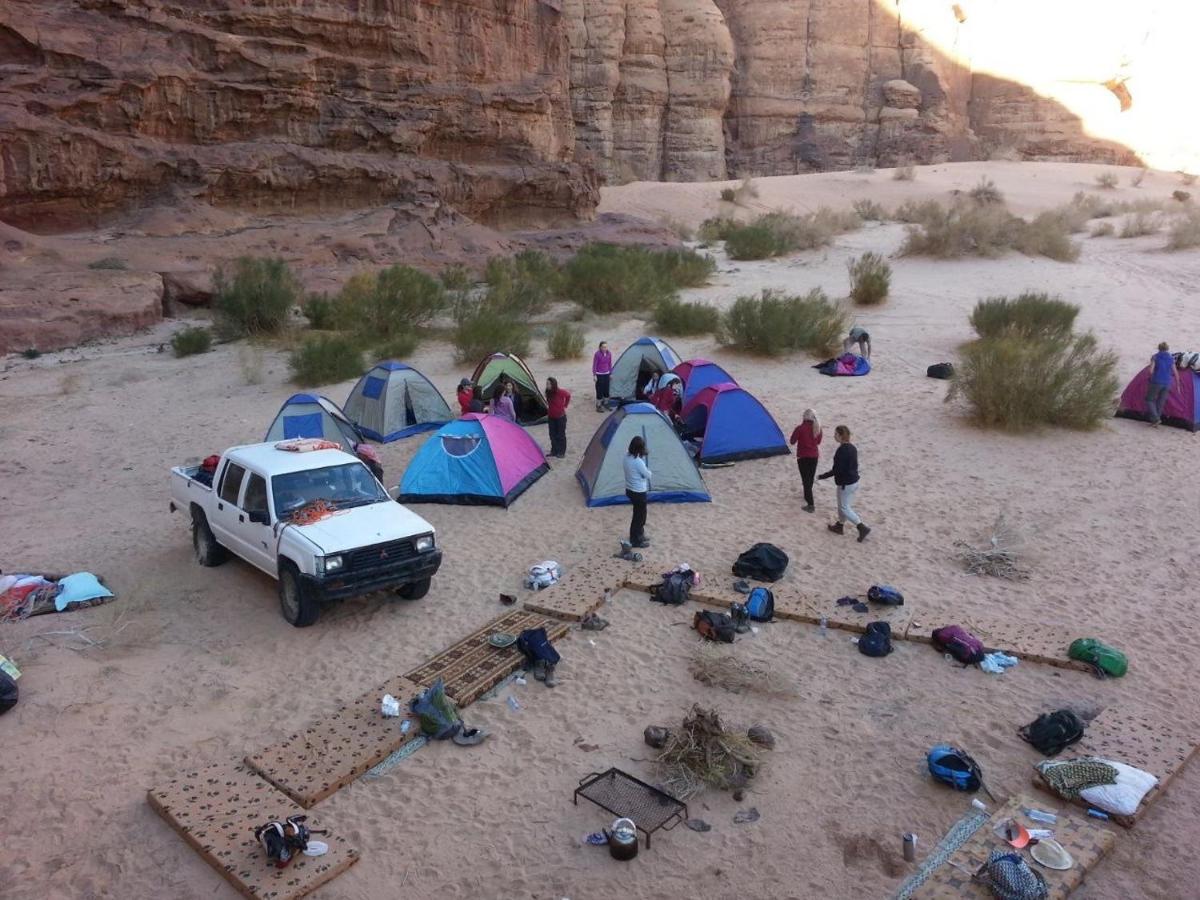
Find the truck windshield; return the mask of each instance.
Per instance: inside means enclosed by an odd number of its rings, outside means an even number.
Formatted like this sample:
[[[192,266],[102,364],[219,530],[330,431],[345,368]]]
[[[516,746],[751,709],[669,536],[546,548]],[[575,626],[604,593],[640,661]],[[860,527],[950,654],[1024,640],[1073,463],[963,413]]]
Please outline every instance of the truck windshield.
[[[359,462],[301,471],[274,476],[271,480],[276,516],[283,518],[310,503],[321,500],[341,509],[391,500],[364,465]]]

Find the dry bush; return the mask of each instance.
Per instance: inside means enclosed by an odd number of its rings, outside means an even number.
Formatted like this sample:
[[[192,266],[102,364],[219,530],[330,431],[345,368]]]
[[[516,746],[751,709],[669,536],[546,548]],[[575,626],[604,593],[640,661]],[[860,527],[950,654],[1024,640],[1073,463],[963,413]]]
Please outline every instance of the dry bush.
[[[1112,172],[1103,172],[1095,176],[1095,182],[1101,189],[1111,190],[1116,188],[1119,182],[1119,178],[1118,173]]]
[[[1172,199],[1182,204],[1189,204],[1192,198],[1189,192],[1181,190],[1174,190],[1172,193]]]
[[[1090,194],[1080,191],[1075,194],[1069,204],[1072,207],[1085,214],[1088,219],[1103,218],[1113,215],[1116,210],[1113,201],[1094,194]]]
[[[695,239],[695,229],[680,220],[671,217],[667,217],[661,220],[663,225],[670,230],[682,241],[691,241]]]
[[[1002,204],[964,202],[960,201],[948,206],[924,206],[905,213],[921,217],[920,223],[909,226],[908,233],[900,251],[901,255],[926,255],[945,259],[965,256],[998,257],[1012,248],[1029,255],[1041,255],[1061,261],[1074,261],[1078,256],[1080,247],[1069,239],[1070,227],[1067,218],[1056,212],[1042,213],[1030,223],[1010,213]]]
[[[876,305],[886,300],[890,289],[891,267],[879,253],[868,252],[857,258],[847,261],[847,267],[851,284],[849,296],[854,303],[861,305]]]
[[[1147,169],[1141,169],[1131,177],[1130,182],[1131,186],[1135,188],[1140,188],[1147,173]]]
[[[893,172],[893,180],[900,181],[913,181],[915,178],[915,170],[914,166],[910,164],[896,166]]]
[[[795,693],[796,688],[794,683],[771,666],[746,660],[709,642],[705,642],[696,646],[689,663],[689,669],[694,679],[706,685],[719,687],[734,693],[759,693],[771,695],[790,695]]]
[[[559,323],[554,326],[547,339],[547,350],[551,359],[558,360],[579,359],[583,354],[585,339],[582,329],[567,323]]]
[[[732,188],[725,188],[720,190],[720,201],[732,203],[736,202],[736,191]]]
[[[717,711],[694,705],[679,727],[670,729],[669,739],[655,760],[663,776],[663,788],[673,796],[685,800],[700,793],[708,786],[722,791],[742,788],[755,776],[764,758],[764,748],[750,740],[746,733],[726,729],[721,722]]]
[[[243,344],[238,347],[238,365],[243,381],[247,385],[257,385],[263,381],[264,361],[264,353],[263,348],[255,344]]]
[[[1011,580],[1026,580],[1030,574],[1019,565],[1020,553],[1025,543],[1020,532],[1008,523],[1002,512],[994,522],[983,546],[974,546],[963,541],[954,542],[958,558],[963,563],[968,573],[975,575],[986,575]]]
[[[970,198],[977,203],[982,204],[999,204],[1004,202],[1004,196],[991,179],[984,177],[981,178],[979,182],[969,193]]]
[[[846,329],[847,315],[841,305],[832,302],[819,287],[804,295],[789,296],[780,291],[764,290],[760,296],[740,296],[722,316],[718,337],[721,342],[747,352],[765,355],[778,355],[797,350],[805,350],[824,357],[835,351]]]
[[[744,204],[751,199],[756,199],[760,196],[757,186],[750,177],[745,177],[739,185],[735,192],[735,203]]]
[[[1113,236],[1115,233],[1115,225],[1111,222],[1102,222],[1094,226],[1090,233],[1091,238]]]
[[[1188,249],[1200,246],[1200,210],[1192,209],[1175,221],[1171,227],[1167,248],[1171,250],[1179,250]]]
[[[938,219],[943,213],[943,206],[935,200],[925,200],[921,201],[909,200],[901,204],[895,212],[894,217],[897,221],[908,224],[924,224]]]
[[[190,326],[175,333],[171,339],[171,343],[175,357],[182,357],[207,352],[212,346],[212,336],[209,330],[202,326]]]
[[[128,265],[125,260],[117,257],[105,257],[88,264],[88,268],[94,270],[128,270]]]
[[[1048,211],[1039,214],[1030,222],[1020,228],[1015,246],[1022,253],[1033,256],[1039,255],[1061,262],[1072,262],[1078,259],[1081,249],[1079,244],[1071,240],[1072,224],[1069,219],[1054,211]]]
[[[1012,334],[1029,339],[1063,340],[1071,335],[1080,307],[1045,293],[1028,291],[1013,299],[1003,296],[991,297],[977,302],[969,318],[970,324],[980,338],[991,338]]]
[[[1153,214],[1139,212],[1129,215],[1124,219],[1119,234],[1119,238],[1135,238],[1157,233],[1161,227],[1159,219]]]
[[[703,221],[698,230],[698,237],[705,241],[724,241],[733,230],[740,226],[734,219],[726,217],[713,217]]]
[[[1186,186],[1191,186],[1196,182],[1197,176],[1191,173],[1180,171],[1179,174],[1181,183]]]
[[[59,384],[60,393],[63,395],[71,395],[77,393],[83,383],[81,374],[76,373],[64,374],[60,379]]]
[[[886,209],[879,203],[873,200],[867,199],[861,199],[854,202],[853,207],[854,212],[861,220],[868,221],[886,221],[888,217]]]

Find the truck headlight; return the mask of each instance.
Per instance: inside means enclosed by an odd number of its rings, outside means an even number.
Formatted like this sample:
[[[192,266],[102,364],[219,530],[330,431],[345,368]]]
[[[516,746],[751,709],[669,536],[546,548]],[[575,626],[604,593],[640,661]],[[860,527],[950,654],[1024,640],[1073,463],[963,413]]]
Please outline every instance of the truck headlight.
[[[343,568],[343,557],[339,555],[325,557],[323,561],[324,565],[324,573],[328,575],[337,572]]]
[[[417,538],[415,542],[415,548],[417,552],[425,552],[434,549],[435,544],[434,535],[424,535]]]

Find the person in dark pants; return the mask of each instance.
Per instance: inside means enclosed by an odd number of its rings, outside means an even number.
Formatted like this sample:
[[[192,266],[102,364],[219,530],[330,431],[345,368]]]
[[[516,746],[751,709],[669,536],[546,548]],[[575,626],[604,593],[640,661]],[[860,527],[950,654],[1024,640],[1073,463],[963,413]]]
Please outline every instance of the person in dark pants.
[[[600,341],[598,351],[594,354],[592,367],[595,386],[596,406],[597,411],[601,411],[607,406],[606,402],[609,398],[612,367],[612,357],[606,341]]]
[[[546,395],[548,406],[548,421],[550,440],[550,455],[557,458],[565,458],[567,446],[566,439],[566,430],[567,420],[566,411],[571,399],[570,391],[559,387],[556,379],[550,376],[546,383]]]
[[[840,444],[834,455],[833,468],[818,477],[822,479],[833,477],[837,486],[838,512],[838,521],[828,526],[829,530],[837,534],[844,534],[844,523],[848,521],[856,526],[858,533],[858,542],[863,542],[871,530],[854,510],[852,504],[860,486],[857,449],[850,441],[851,435],[848,426],[840,425],[835,428],[835,440]]]
[[[628,540],[633,547],[642,548],[649,547],[649,542],[644,532],[647,516],[647,499],[650,488],[651,472],[646,462],[647,452],[644,439],[640,436],[635,436],[630,442],[627,455],[623,462],[626,492],[633,508]]]
[[[1146,399],[1149,422],[1154,427],[1158,427],[1172,388],[1178,386],[1178,375],[1173,355],[1169,351],[1169,345],[1165,342],[1158,344],[1158,352],[1152,356],[1150,363],[1150,376]]]
[[[810,408],[804,411],[801,422],[794,430],[790,438],[790,444],[795,445],[797,449],[797,464],[802,479],[805,502],[804,511],[812,513],[815,509],[813,487],[819,456],[819,446],[823,437],[823,432],[815,411]]]

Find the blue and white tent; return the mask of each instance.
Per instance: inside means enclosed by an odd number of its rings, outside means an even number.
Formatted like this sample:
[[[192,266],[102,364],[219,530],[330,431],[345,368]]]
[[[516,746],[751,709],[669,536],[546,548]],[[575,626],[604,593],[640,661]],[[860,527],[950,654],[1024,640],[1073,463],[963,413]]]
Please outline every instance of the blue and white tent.
[[[363,376],[351,391],[344,407],[345,414],[365,437],[380,442],[389,442],[426,431],[435,430],[454,418],[445,400],[429,380],[417,370],[403,363],[386,360],[377,364]]]
[[[363,440],[356,428],[346,417],[338,406],[326,397],[308,394],[296,394],[285,400],[263,440],[268,442],[299,438],[320,438],[340,443],[347,452],[353,454],[355,445]]]
[[[625,490],[623,462],[634,436],[642,436],[648,449],[647,463],[652,473],[648,502],[709,502],[711,498],[698,468],[667,418],[648,402],[623,405],[609,415],[594,434],[575,475],[583,488],[587,506],[594,507],[629,503]]]
[[[746,390],[732,383],[719,383],[705,388],[683,407],[681,415],[686,435],[701,439],[700,463],[717,463],[788,454],[788,445],[779,426],[758,400]]]
[[[636,397],[638,388],[651,370],[657,370],[661,373],[668,372],[680,363],[679,356],[667,342],[655,337],[642,337],[637,340],[624,351],[614,364],[610,382],[610,397],[629,400]]]

